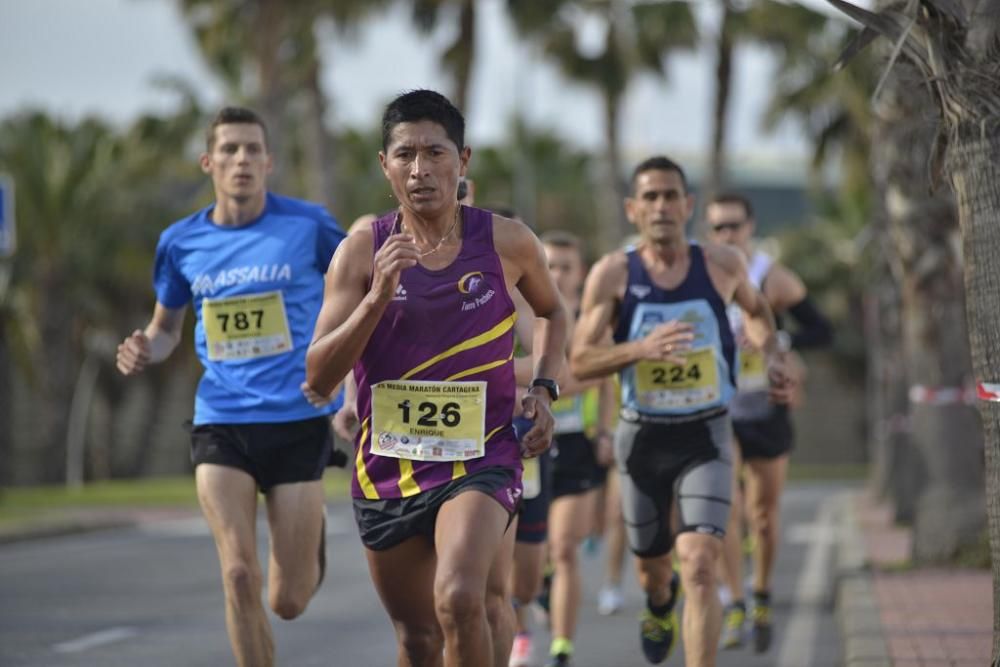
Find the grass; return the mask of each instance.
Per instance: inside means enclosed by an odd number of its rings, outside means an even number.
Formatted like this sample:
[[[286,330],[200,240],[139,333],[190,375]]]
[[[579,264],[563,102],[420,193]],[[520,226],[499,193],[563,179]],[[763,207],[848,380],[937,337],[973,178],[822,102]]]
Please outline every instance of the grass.
[[[57,520],[83,510],[143,508],[198,508],[193,475],[93,482],[76,489],[52,485],[0,489],[0,529],[8,529],[22,523]],[[867,466],[863,464],[833,464],[811,465],[792,464],[789,468],[789,480],[864,480],[867,474]],[[338,499],[348,497],[350,473],[334,468],[323,477],[327,499]]]
[[[193,475],[92,482],[75,489],[55,485],[9,488],[0,490],[0,527],[8,528],[25,522],[57,520],[80,510],[146,508],[187,508],[196,509],[198,505]],[[324,486],[327,499],[345,498],[349,492],[350,476],[342,470],[327,471],[324,477]]]

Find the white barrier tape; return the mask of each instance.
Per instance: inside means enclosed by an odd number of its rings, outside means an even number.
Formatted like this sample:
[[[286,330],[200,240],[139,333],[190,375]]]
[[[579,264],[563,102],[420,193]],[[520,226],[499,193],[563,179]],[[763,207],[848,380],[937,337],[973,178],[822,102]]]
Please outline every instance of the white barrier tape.
[[[931,387],[920,385],[912,385],[909,391],[909,399],[911,403],[918,404],[938,406],[963,404],[973,405],[978,394],[972,387]],[[1000,400],[1000,385],[990,385],[996,388],[998,394],[996,400]],[[982,397],[981,390],[978,397]],[[980,384],[980,388],[984,385]]]

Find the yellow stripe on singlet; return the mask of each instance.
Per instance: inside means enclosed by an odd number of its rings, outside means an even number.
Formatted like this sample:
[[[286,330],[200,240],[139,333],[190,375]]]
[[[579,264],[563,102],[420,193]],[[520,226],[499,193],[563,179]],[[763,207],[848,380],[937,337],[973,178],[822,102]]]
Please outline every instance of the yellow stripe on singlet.
[[[455,355],[463,351],[483,345],[501,336],[512,328],[517,318],[516,311],[490,329],[483,333],[461,342],[420,364],[401,376],[399,380],[407,380],[417,373],[445,359]]]
[[[464,370],[446,378],[445,381],[452,381],[456,380],[493,369],[503,365],[509,362],[513,359],[513,350],[508,358],[494,361],[475,367]]]
[[[487,434],[484,440],[484,443],[487,443],[491,437],[504,427],[507,424],[501,424],[501,425],[497,427]]]
[[[453,467],[452,480],[455,480],[466,475],[467,471],[465,467],[464,461],[453,461]]]
[[[403,497],[409,497],[418,494],[421,490],[414,477],[413,465],[411,460],[400,458],[398,461],[400,473],[400,477],[397,483]]]
[[[367,472],[363,456],[363,451],[364,444],[368,436],[368,430],[369,420],[367,417],[363,422],[361,427],[362,431],[356,457],[356,467],[357,477],[365,498],[370,500],[379,499],[378,493]]]

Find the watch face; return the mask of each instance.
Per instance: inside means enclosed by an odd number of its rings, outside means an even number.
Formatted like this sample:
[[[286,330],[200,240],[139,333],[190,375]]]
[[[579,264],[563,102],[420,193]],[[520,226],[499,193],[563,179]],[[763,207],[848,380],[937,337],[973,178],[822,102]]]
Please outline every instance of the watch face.
[[[533,387],[542,387],[546,389],[550,395],[550,396],[553,401],[558,400],[559,394],[559,388],[557,383],[553,380],[542,378],[538,378],[533,381],[531,385]]]

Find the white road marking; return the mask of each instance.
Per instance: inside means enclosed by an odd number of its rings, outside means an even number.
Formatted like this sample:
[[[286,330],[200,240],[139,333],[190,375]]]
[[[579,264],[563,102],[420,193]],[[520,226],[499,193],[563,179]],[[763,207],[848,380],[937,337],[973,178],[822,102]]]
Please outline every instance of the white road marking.
[[[813,664],[813,654],[822,612],[822,605],[826,602],[829,576],[836,527],[834,521],[836,504],[840,501],[840,495],[824,499],[817,512],[816,524],[800,524],[789,529],[788,539],[809,542],[809,546],[796,586],[794,599],[789,622],[783,633],[784,637],[777,663],[777,667],[800,667]]]
[[[85,651],[100,646],[124,640],[139,634],[137,629],[125,626],[121,626],[95,632],[70,641],[55,644],[51,647],[58,653],[75,653]]]
[[[786,541],[795,544],[812,544],[816,543],[827,544],[835,543],[838,534],[835,526],[816,523],[798,523],[790,525],[785,531]]]

